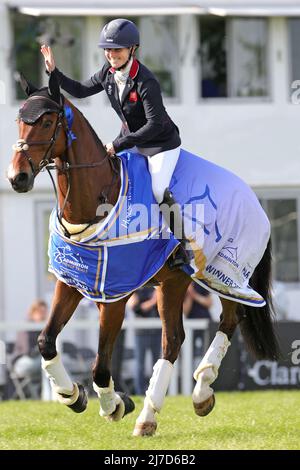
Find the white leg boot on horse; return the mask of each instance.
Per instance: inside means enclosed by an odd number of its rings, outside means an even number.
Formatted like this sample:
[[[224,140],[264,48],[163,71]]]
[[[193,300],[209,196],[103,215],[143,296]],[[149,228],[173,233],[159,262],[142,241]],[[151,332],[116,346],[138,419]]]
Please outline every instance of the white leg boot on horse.
[[[208,350],[195,371],[193,376],[197,382],[192,395],[195,413],[199,416],[205,416],[213,410],[215,403],[214,391],[210,386],[216,379],[218,375],[218,371],[222,361],[226,354],[227,350],[230,345],[230,340],[240,320],[237,314],[237,304],[229,300],[221,298],[221,301],[223,309],[220,319],[219,329],[215,337]]]
[[[173,370],[173,364],[167,360],[163,359],[159,359],[153,367],[153,372],[146,395],[143,409],[136,421],[136,424],[133,433],[134,436],[151,436],[156,432],[157,425],[155,417],[155,412],[159,413],[163,405],[163,403],[170,381]]]
[[[122,392],[115,392],[114,387],[114,383],[111,377],[108,387],[98,387],[96,383],[93,383],[93,387],[99,398],[100,402],[100,408],[99,415],[106,418],[109,421],[120,421],[126,414],[134,410],[134,405],[130,398],[126,394]]]
[[[108,421],[113,422],[120,421],[124,416],[133,411],[135,407],[134,403],[128,395],[123,392],[115,391],[114,384],[111,374],[111,360],[114,343],[120,331],[124,317],[125,312],[126,298],[112,304],[98,304],[100,320],[99,345],[98,352],[93,369],[93,387],[99,398],[100,402],[100,409],[99,414]]]
[[[87,405],[87,396],[83,386],[72,382],[63,365],[60,354],[56,351],[56,338],[70,318],[81,300],[82,296],[76,289],[68,286],[60,281],[57,281],[51,310],[51,314],[46,326],[38,337],[38,344],[40,352],[42,356],[42,367],[45,371],[47,376],[50,380],[51,386],[59,402],[67,406],[75,412],[80,413],[86,409]]]
[[[193,374],[194,378],[197,382],[192,395],[195,412],[198,416],[205,416],[211,412],[215,403],[214,392],[210,385],[216,380],[221,362],[225,355],[230,344],[226,334],[218,331],[208,350]]]
[[[183,300],[190,281],[187,275],[178,269],[173,271],[166,265],[154,278],[160,283],[157,289],[157,303],[158,309],[162,322],[162,349],[163,359],[159,359],[153,367],[153,374],[150,380],[149,387],[146,393],[143,410],[137,419],[133,434],[135,436],[153,436],[157,427],[155,413],[161,411],[163,403],[170,381],[173,369],[173,365],[177,358],[185,336],[183,327],[182,310]]]
[[[58,353],[53,359],[49,360],[42,359],[42,367],[50,381],[51,387],[58,401],[67,406],[77,413],[82,412],[86,409],[87,403],[87,396],[82,385],[78,384],[72,382],[63,365],[60,354]]]

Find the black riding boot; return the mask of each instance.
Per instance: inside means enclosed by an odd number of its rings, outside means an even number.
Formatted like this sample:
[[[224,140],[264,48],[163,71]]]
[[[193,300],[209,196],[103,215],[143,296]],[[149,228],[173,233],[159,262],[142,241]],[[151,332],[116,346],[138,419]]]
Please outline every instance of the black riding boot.
[[[165,189],[163,201],[159,205],[165,221],[168,225],[170,229],[175,236],[180,242],[179,246],[175,253],[169,258],[169,267],[174,268],[179,267],[185,264],[189,264],[193,257],[187,248],[188,241],[185,235],[184,230],[184,224],[182,216],[179,205],[176,202],[171,191],[167,188]],[[164,210],[163,204],[168,205],[168,210]],[[172,211],[169,210],[170,207]]]

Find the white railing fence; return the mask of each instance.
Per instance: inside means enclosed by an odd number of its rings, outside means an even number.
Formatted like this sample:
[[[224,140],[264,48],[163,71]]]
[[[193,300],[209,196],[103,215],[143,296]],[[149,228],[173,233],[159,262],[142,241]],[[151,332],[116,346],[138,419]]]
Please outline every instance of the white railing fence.
[[[194,365],[193,348],[193,335],[194,331],[203,331],[203,350],[206,351],[209,346],[209,320],[205,319],[184,319],[185,340],[182,346],[179,358],[175,363],[174,371],[168,392],[169,395],[178,395],[176,394],[188,395],[192,394],[193,384],[192,378]],[[0,322],[0,336],[3,342],[7,336],[20,331],[40,331],[44,328],[44,323],[20,322]],[[145,319],[130,317],[124,320],[122,328],[126,330],[127,334],[134,335],[136,329],[161,329],[161,321],[155,318]],[[65,327],[69,329],[86,331],[90,330],[97,331],[99,326],[97,321],[85,320],[74,320]],[[51,399],[51,393],[48,379],[43,376],[42,391],[42,397],[45,401]],[[61,337],[59,336],[57,340],[57,348],[60,350]]]

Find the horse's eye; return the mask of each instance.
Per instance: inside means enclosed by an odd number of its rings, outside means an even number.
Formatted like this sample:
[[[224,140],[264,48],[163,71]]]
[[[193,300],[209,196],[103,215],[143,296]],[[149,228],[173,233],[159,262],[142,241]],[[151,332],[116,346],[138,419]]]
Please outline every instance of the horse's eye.
[[[46,129],[50,128],[52,124],[52,121],[51,120],[47,120],[43,122],[42,127]]]

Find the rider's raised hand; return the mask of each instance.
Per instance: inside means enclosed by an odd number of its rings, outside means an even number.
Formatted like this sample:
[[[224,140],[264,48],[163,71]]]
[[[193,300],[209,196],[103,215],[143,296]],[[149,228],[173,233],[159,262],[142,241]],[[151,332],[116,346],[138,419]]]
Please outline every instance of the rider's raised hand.
[[[47,71],[51,73],[55,68],[56,67],[53,53],[51,47],[46,45],[42,45],[41,48],[41,53],[43,54]]]
[[[115,155],[115,151],[114,147],[112,143],[109,143],[105,145],[105,149],[106,149],[108,155],[111,156]]]

